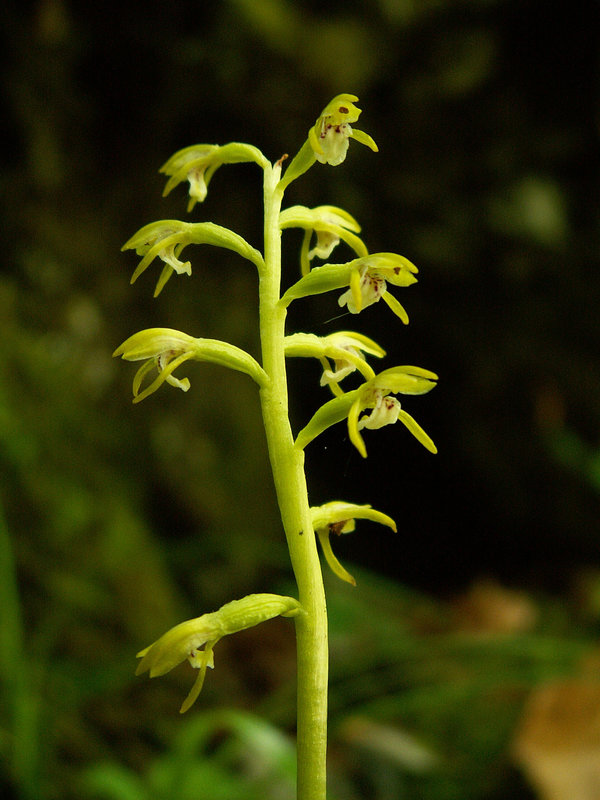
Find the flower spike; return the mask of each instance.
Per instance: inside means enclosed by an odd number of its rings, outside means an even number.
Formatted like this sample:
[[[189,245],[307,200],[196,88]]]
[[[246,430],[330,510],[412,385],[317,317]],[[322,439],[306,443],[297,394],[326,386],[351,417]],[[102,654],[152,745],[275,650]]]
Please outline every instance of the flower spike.
[[[197,699],[203,685],[206,669],[214,667],[213,649],[220,639],[225,636],[254,626],[277,616],[294,617],[303,611],[298,601],[293,598],[272,594],[253,594],[242,599],[229,602],[216,611],[181,623],[172,628],[151,645],[138,653],[137,657],[142,659],[136,670],[136,676],[148,671],[151,678],[162,676],[186,660],[199,672],[192,688],[180,709],[180,713],[185,713]]]
[[[355,528],[355,519],[368,519],[390,527],[395,533],[397,529],[396,524],[392,518],[374,509],[369,505],[357,505],[341,501],[333,501],[320,506],[311,508],[311,512],[314,530],[318,537],[327,562],[334,573],[343,580],[355,586],[356,582],[352,575],[343,567],[333,553],[330,540],[330,534],[340,534],[352,532]]]

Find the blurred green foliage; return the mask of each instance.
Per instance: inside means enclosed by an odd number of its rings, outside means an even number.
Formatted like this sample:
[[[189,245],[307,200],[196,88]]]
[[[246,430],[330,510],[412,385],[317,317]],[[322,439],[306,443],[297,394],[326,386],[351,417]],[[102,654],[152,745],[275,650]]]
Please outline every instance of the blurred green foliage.
[[[163,182],[155,171],[173,151],[196,142],[249,141],[273,159],[296,151],[324,103],[341,90],[361,97],[361,125],[380,146],[379,156],[355,147],[343,169],[314,168],[290,190],[289,203],[341,205],[360,220],[371,250],[398,250],[419,265],[421,282],[403,298],[412,320],[405,330],[383,308],[361,316],[359,328],[389,349],[389,363],[419,363],[441,374],[440,389],[419,404],[420,419],[441,449],[435,460],[399,432],[372,436],[367,463],[352,454],[340,426],[307,451],[314,504],[336,498],[371,503],[399,520],[398,537],[367,529],[336,543],[336,553],[368,566],[355,590],[331,582],[332,666],[331,797],[486,799],[528,796],[506,753],[527,689],[545,678],[571,670],[592,644],[598,627],[597,579],[584,599],[572,592],[574,576],[598,566],[598,411],[600,400],[597,252],[598,47],[598,5],[508,0],[379,0],[321,4],[304,0],[91,4],[74,0],[8,1],[2,9],[3,148],[0,157],[3,257],[0,279],[0,455],[3,515],[0,556],[0,750],[3,796],[27,800],[188,797],[210,785],[214,798],[293,797],[294,650],[289,626],[276,621],[221,648],[198,711],[181,720],[176,713],[187,682],[176,674],[156,683],[132,679],[135,652],[173,624],[252,591],[293,591],[266,459],[255,388],[244,377],[197,365],[188,396],[166,389],[137,408],[129,405],[131,372],[109,358],[115,346],[137,329],[159,325],[226,340],[257,354],[255,274],[229,254],[197,249],[192,280],[177,278],[153,301],[154,274],[128,287],[134,263],[119,247],[137,228],[157,218],[186,218],[182,192],[160,200]],[[501,638],[472,636],[455,623],[448,598],[484,573],[536,594],[541,619],[533,630]],[[249,165],[221,169],[197,218],[231,226],[261,246],[260,174]],[[327,296],[292,310],[289,329],[328,333],[340,324],[336,302]],[[316,366],[292,364],[292,391],[298,426],[304,423],[319,402]],[[296,278],[298,240],[286,243],[290,284]]]

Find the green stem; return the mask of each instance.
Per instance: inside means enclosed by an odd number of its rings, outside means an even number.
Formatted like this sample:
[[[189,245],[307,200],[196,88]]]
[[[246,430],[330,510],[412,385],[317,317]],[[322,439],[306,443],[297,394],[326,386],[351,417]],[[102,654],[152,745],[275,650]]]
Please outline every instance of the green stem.
[[[284,344],[286,309],[279,304],[281,277],[281,234],[279,226],[279,216],[284,188],[278,187],[281,165],[265,168],[264,191],[265,220],[264,237],[265,268],[260,277],[260,327],[263,367],[268,377],[267,383],[261,390],[261,404],[275,486],[300,601],[306,613],[296,618],[298,683],[297,750],[297,800],[326,800],[327,694],[328,690],[328,649],[326,604],[320,564],[312,524],[304,468],[304,452],[295,446],[289,420],[287,384]]]

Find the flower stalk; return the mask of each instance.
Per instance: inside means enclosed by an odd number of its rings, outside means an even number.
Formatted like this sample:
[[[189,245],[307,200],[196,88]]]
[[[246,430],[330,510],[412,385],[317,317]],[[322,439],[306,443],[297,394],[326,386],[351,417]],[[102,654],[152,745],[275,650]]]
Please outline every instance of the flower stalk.
[[[304,448],[327,427],[346,419],[350,441],[364,458],[368,455],[361,429],[376,430],[400,420],[425,448],[436,453],[434,442],[400,404],[395,394],[420,395],[432,390],[438,377],[421,367],[395,367],[376,373],[366,357],[384,358],[385,350],[365,335],[345,330],[323,336],[299,332],[286,334],[287,309],[291,301],[345,288],[337,302],[355,316],[382,298],[401,321],[408,324],[408,316],[400,302],[387,291],[387,284],[405,288],[416,282],[417,269],[408,259],[393,253],[370,254],[360,236],[360,224],[347,212],[335,206],[281,208],[286,187],[315,164],[337,166],[345,160],[351,138],[377,152],[377,146],[369,135],[351,127],[360,114],[354,95],[342,94],[330,101],[308,133],[307,139],[282,176],[283,157],[272,165],[256,147],[235,142],[227,145],[195,145],[175,153],[160,170],[168,176],[165,195],[181,183],[188,183],[188,212],[204,200],[214,173],[224,164],[251,162],[263,169],[264,235],[262,254],[232,230],[209,222],[193,223],[165,220],[144,226],[123,246],[143,257],[133,275],[132,282],[157,258],[164,263],[155,291],[155,297],[173,274],[192,275],[191,263],[180,258],[183,249],[191,244],[206,244],[230,250],[254,264],[258,272],[261,360],[228,342],[194,337],[171,328],[152,328],[132,335],[113,352],[127,361],[141,362],[133,381],[134,404],[143,400],[165,384],[188,392],[190,381],[173,373],[196,362],[211,362],[247,374],[257,384],[274,483],[299,599],[259,593],[226,604],[220,609],[177,624],[137,655],[141,660],[137,671],[157,678],[187,660],[198,675],[180,710],[185,713],[199,697],[208,668],[214,668],[214,647],[222,637],[267,621],[277,615],[294,618],[297,646],[297,800],[326,800],[327,697],[328,693],[328,628],[325,596],[317,538],[326,561],[336,576],[354,586],[356,582],[334,555],[330,536],[354,531],[356,518],[377,522],[397,531],[394,519],[370,507],[337,500],[311,508],[306,480]],[[294,437],[289,418],[286,357],[316,358],[323,371],[319,382],[333,394]],[[282,296],[281,233],[292,226],[304,229],[299,278]],[[313,259],[326,259],[341,242],[355,254],[351,261],[313,266]],[[361,383],[347,392],[340,384],[347,379]]]
[[[277,496],[291,560],[298,588],[299,601],[306,614],[296,620],[297,664],[297,797],[302,800],[324,800],[326,796],[326,768],[328,657],[326,602],[320,565],[313,528],[304,468],[304,452],[295,446],[288,413],[288,398],[285,356],[285,322],[287,311],[279,302],[281,278],[281,251],[279,217],[283,193],[278,187],[281,166],[277,165],[265,170],[264,185],[265,224],[264,229],[265,271],[259,282],[260,326],[263,366],[269,381],[260,391],[262,412]]]

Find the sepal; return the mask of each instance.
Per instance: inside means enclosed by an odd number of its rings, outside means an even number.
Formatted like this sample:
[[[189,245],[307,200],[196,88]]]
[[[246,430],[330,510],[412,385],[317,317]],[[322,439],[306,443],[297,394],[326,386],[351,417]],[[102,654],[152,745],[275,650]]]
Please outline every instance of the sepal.
[[[388,526],[396,533],[397,529],[395,521],[387,515],[375,509],[369,504],[359,505],[343,501],[331,501],[323,505],[311,508],[311,513],[314,529],[318,530],[358,519],[367,519]],[[335,532],[342,533],[351,532],[351,529],[344,524],[340,530]]]
[[[400,393],[408,395],[421,395],[427,393],[434,388],[438,379],[437,374],[429,370],[415,366],[400,366],[387,369],[381,372],[370,381],[370,388],[377,390],[383,389],[395,393]],[[365,389],[365,385],[361,389]]]

